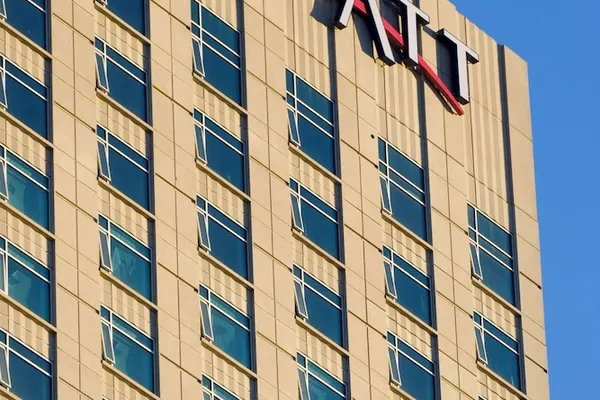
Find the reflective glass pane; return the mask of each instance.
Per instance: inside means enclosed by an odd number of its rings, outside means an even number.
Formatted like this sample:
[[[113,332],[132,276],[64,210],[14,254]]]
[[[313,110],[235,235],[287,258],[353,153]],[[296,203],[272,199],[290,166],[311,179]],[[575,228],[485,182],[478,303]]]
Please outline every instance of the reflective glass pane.
[[[335,174],[335,148],[334,139],[326,134],[302,116],[298,116],[298,123],[299,135],[302,139],[300,147],[303,151],[325,168]]]
[[[248,278],[247,257],[247,244],[211,218],[209,221],[209,230],[211,242],[211,254],[215,256],[221,262],[244,278]]]
[[[391,264],[387,261],[384,261],[385,276],[386,282],[386,288],[387,294],[393,297],[394,299],[397,296],[395,287],[394,282],[393,273]]]
[[[111,171],[111,184],[138,204],[145,209],[149,211],[149,181],[148,172],[143,170],[139,166],[128,159],[110,147],[109,152],[109,163]]]
[[[114,355],[114,351],[111,338],[109,326],[103,323],[101,325],[103,352],[105,359],[109,361],[114,363],[115,360]]]
[[[227,24],[219,19],[217,16],[204,7],[201,8],[202,16],[202,28],[207,31],[213,36],[217,38],[226,46],[233,51],[240,54],[239,33]]]
[[[240,190],[245,192],[244,159],[243,155],[236,151],[213,133],[207,130],[205,136],[206,140],[207,158],[208,166]],[[232,137],[228,132],[223,134]]]
[[[136,30],[143,35],[145,35],[145,0],[106,0],[107,8],[118,16],[130,25]]]
[[[422,239],[427,240],[426,212],[425,207],[418,202],[403,191],[394,185],[390,185],[390,190],[392,206],[392,216],[402,224],[408,228]]]
[[[98,153],[99,169],[100,176],[107,178],[109,181],[111,178],[110,169],[108,163],[108,158],[106,150],[106,144],[99,142],[97,144]]]
[[[305,318],[307,318],[308,317],[307,308],[306,302],[303,294],[302,285],[299,281],[294,281],[294,285],[296,302],[296,310],[298,314],[299,315]]]
[[[303,370],[298,370],[299,387],[300,395],[300,400],[310,400],[306,376],[306,372],[302,371]]]
[[[478,357],[478,358],[485,363],[489,362],[488,361],[486,349],[484,343],[483,336],[481,328],[475,327],[475,334]]]
[[[322,117],[330,122],[333,122],[333,103],[328,99],[313,88],[308,85],[307,83],[300,79],[296,79],[297,87],[297,95],[298,99],[308,106]]]
[[[388,146],[389,164],[394,170],[400,174],[406,179],[412,183],[419,188],[422,189],[424,188],[424,183],[423,170],[409,159],[405,156],[393,148]]]
[[[10,374],[8,368],[8,354],[7,350],[4,346],[0,346],[0,379],[3,385],[10,387],[11,383]]]
[[[10,391],[24,400],[52,400],[52,382],[51,377],[47,375],[11,351],[9,357],[10,373],[12,386]]]
[[[106,66],[104,62],[104,56],[96,52],[95,57],[96,61],[97,83],[99,87],[105,90],[109,90],[107,74]]]
[[[153,354],[145,349],[128,337],[118,331],[113,329],[113,339],[115,358],[115,367],[148,390],[154,392],[154,358]]]
[[[307,237],[316,244],[335,258],[339,258],[338,226],[336,224],[314,208],[305,202],[302,202],[302,214],[304,226],[304,232]]]
[[[147,299],[151,301],[151,266],[149,262],[115,239],[112,239],[110,244],[111,254],[112,269],[114,276],[118,278]]]
[[[204,46],[203,50],[205,73],[204,77],[208,82],[235,102],[241,105],[241,71],[230,63],[228,62],[211,49],[205,46]]]
[[[21,173],[11,166],[7,166],[7,178],[9,198],[9,204],[11,205],[45,228],[49,229],[48,202],[48,192],[27,178]]]
[[[394,268],[394,277],[396,288],[398,303],[402,305],[426,323],[431,325],[431,315],[430,304],[431,300],[429,290],[418,283],[407,274],[398,268]]]
[[[107,74],[110,85],[110,90],[109,95],[116,101],[122,105],[142,120],[147,121],[146,86],[142,83],[135,79],[112,61],[107,61]]]
[[[326,385],[321,381],[316,378],[312,375],[309,375],[308,381],[310,398],[311,400],[315,399],[332,400],[344,400],[345,396],[336,393],[333,389]]]
[[[308,287],[305,286],[304,290],[308,315],[308,323],[342,347],[343,344],[342,315],[341,310],[337,308],[323,298]]]
[[[388,187],[389,184],[387,179],[383,177],[380,177],[380,184],[382,203],[382,208],[387,211],[391,213],[392,211],[391,204],[390,195]]]
[[[480,250],[479,254],[483,277],[483,283],[511,304],[515,305],[514,286],[514,277],[513,272],[504,266],[485,251]]]
[[[8,295],[13,298],[46,321],[50,322],[50,287],[49,283],[41,278],[30,270],[13,259],[9,257],[8,262]]]
[[[0,74],[0,104],[4,105],[5,107],[7,104],[6,89],[5,85],[4,74],[3,72],[1,73]]]
[[[400,353],[398,355],[400,371],[402,378],[402,388],[418,400],[435,400],[435,377],[426,371],[417,364]]]
[[[250,348],[250,332],[243,328],[228,317],[224,313],[212,307],[212,316],[214,339],[215,345],[246,367],[251,369]]]
[[[7,17],[6,21],[42,48],[46,49],[46,13],[38,7],[34,6],[31,2],[24,0],[3,0]],[[39,5],[43,5],[43,2],[33,1]]]
[[[477,225],[478,231],[508,254],[512,254],[512,242],[510,234],[509,234],[484,215],[480,213],[477,213]]]
[[[520,364],[519,355],[515,353],[502,344],[497,340],[486,333],[485,342],[488,358],[488,366],[495,372],[518,389],[521,390],[520,375]]]
[[[473,273],[476,277],[481,278],[479,279],[483,278],[483,274],[480,261],[479,258],[478,252],[476,247],[474,244],[470,244],[471,262]]]
[[[32,90],[32,88],[27,88],[10,75],[6,75],[5,81],[7,94],[8,112],[44,138],[48,138],[47,119],[47,102]]]

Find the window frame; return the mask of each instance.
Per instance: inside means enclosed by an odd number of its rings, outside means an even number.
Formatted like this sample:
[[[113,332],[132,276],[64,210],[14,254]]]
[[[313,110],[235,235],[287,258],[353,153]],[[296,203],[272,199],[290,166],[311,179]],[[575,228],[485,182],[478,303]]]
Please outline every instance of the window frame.
[[[133,342],[152,355],[152,360],[153,380],[152,385],[154,389],[156,388],[157,374],[157,354],[155,350],[156,346],[156,340],[150,335],[149,335],[110,308],[101,304],[100,307],[100,313],[101,333],[103,345],[105,340],[104,333],[102,330],[102,324],[108,327],[110,338],[111,353],[113,354],[113,359],[111,362],[106,356],[104,347],[102,355],[103,360],[116,368],[116,354],[114,350],[114,330],[117,330],[117,332]],[[152,348],[150,348],[117,326],[113,321],[115,317],[117,318],[129,327],[143,336],[152,343]],[[141,386],[145,387],[142,383],[138,382],[133,378],[129,376],[126,372],[119,369],[120,372],[127,376]],[[109,315],[109,320],[103,315],[105,313]]]
[[[50,89],[45,82],[41,81],[22,68],[15,62],[12,61],[5,56],[0,54],[0,71],[2,86],[2,94],[4,97],[4,102],[1,107],[21,123],[26,126],[37,134],[47,139],[50,132],[48,128],[49,122],[49,93]],[[45,121],[46,137],[45,137],[33,128],[10,112],[10,103],[8,100],[8,94],[6,80],[7,75],[33,94],[44,101],[45,105]],[[29,85],[7,70],[7,63],[25,75],[35,83],[39,85],[43,88],[44,94]]]
[[[391,194],[391,185],[393,185],[410,198],[423,207],[424,213],[424,229],[425,235],[424,240],[428,241],[430,236],[428,227],[430,218],[428,214],[428,209],[427,186],[425,169],[406,154],[383,138],[379,136],[378,141],[378,147],[382,144],[385,146],[385,160],[382,160],[380,153],[378,156],[378,165],[380,181],[380,185],[381,207],[382,211],[389,215],[403,225],[405,224],[394,217],[394,209]],[[390,160],[390,150],[397,152],[402,158],[416,167],[421,171],[423,183],[422,189],[414,183],[401,172],[392,167]],[[422,199],[418,198],[416,195],[395,182],[390,172],[391,171],[407,184],[421,195]],[[408,227],[415,235],[421,237],[421,236]]]
[[[0,182],[2,187],[0,189],[0,198],[9,203],[10,206],[10,195],[8,191],[9,184],[8,173],[8,165],[15,170],[25,179],[42,189],[47,193],[47,202],[46,206],[47,220],[47,226],[36,220],[23,211],[18,210],[36,223],[48,230],[49,230],[51,223],[51,207],[50,176],[33,165],[28,161],[24,159],[4,145],[0,144]],[[46,186],[42,185],[37,179],[32,178],[29,174],[24,172],[19,165],[14,164],[9,161],[9,154],[16,159],[26,167],[31,169],[32,173],[37,174],[40,180],[45,180]],[[4,189],[6,185],[6,193],[3,193]],[[16,207],[12,205],[10,207]]]
[[[10,355],[13,354],[37,370],[50,379],[50,387],[52,391],[54,388],[54,365],[52,361],[10,333],[6,330],[0,328],[0,345],[6,350],[6,361],[10,383],[11,383],[8,389],[12,394],[13,382],[10,372]],[[36,356],[40,358],[42,362],[46,363],[49,371],[48,373],[33,361],[30,360],[25,356],[21,354],[10,345],[12,339],[21,346],[22,346]]]
[[[519,341],[510,334],[490,320],[478,312],[473,312],[473,320],[475,329],[477,353],[477,358],[487,366],[489,362],[489,359],[486,346],[485,347],[486,339],[486,335],[490,336],[508,350],[517,355],[519,362],[520,373],[522,374],[521,367],[521,345]],[[515,350],[508,345],[504,340],[498,337],[492,332],[485,327],[485,322],[486,322],[504,334],[513,341],[518,350]],[[484,356],[480,352],[477,337],[480,333],[482,341],[483,347],[485,351],[485,360],[480,356]],[[482,323],[477,322],[478,318]]]
[[[32,6],[43,13],[44,17],[44,41],[43,45],[37,43],[37,41],[30,37],[24,32],[14,26],[7,21],[9,17],[6,5],[6,0],[0,0],[0,20],[2,20],[37,45],[43,49],[47,51],[48,43],[48,4],[49,0],[44,1],[46,8],[40,6],[33,1],[29,0],[24,0]]]
[[[115,240],[120,244],[124,246],[148,263],[150,268],[150,297],[149,301],[153,301],[155,293],[154,284],[155,277],[154,274],[154,265],[153,263],[154,255],[152,247],[145,244],[134,235],[124,228],[107,217],[103,214],[99,214],[98,219],[99,239],[100,267],[120,282],[128,287],[140,296],[146,298],[143,294],[134,289],[128,284],[114,274],[112,263],[112,255],[111,240]],[[131,239],[148,250],[149,258],[122,240],[112,233],[111,226],[114,226],[125,234]],[[104,228],[101,223],[102,219],[106,219],[108,228]],[[106,240],[107,247],[104,247],[103,240]],[[108,254],[103,253],[108,250]]]
[[[238,138],[225,127],[203,112],[196,108],[194,110],[195,143],[196,147],[196,159],[216,173],[232,185],[244,193],[246,192],[247,181],[246,172],[246,145],[244,141]],[[207,134],[212,135],[231,150],[240,156],[243,164],[242,177],[242,187],[238,187],[236,184],[220,174],[210,165],[210,159],[211,155],[207,146]],[[242,150],[237,149],[218,133],[209,128],[206,122],[207,119],[213,124],[222,130],[233,140],[239,143]],[[203,156],[201,153],[200,144],[203,148]],[[200,143],[198,136],[200,134]]]
[[[220,17],[198,0],[191,0],[192,6],[197,8],[199,21],[194,21],[193,10],[190,21],[191,25],[192,47],[192,70],[205,80],[206,74],[204,47],[207,47],[223,60],[238,70],[240,79],[240,104],[244,96],[244,58],[242,54],[243,50],[243,37],[242,33],[239,29]],[[205,28],[202,19],[202,13],[204,9],[228,27],[237,34],[238,44],[240,49],[239,53],[230,47],[206,29]],[[215,48],[214,48],[204,39],[204,35],[206,35],[216,42],[232,55],[239,60],[239,65],[237,65]],[[238,103],[235,99],[230,98],[233,102]],[[200,61],[200,65],[196,64]],[[222,91],[218,87],[217,90]]]
[[[243,311],[226,299],[219,295],[204,284],[199,284],[199,293],[201,325],[202,331],[200,337],[218,347],[215,343],[213,315],[212,316],[213,309],[223,315],[231,321],[248,332],[250,345],[248,349],[249,361],[249,366],[244,367],[251,369],[254,362],[255,354],[254,356],[252,347],[253,331],[253,321],[249,313]],[[212,301],[213,296],[231,308],[243,318],[248,321],[248,326],[245,326],[233,317],[225,310],[222,309]],[[240,360],[235,360],[241,364],[244,365]],[[219,349],[227,354],[225,350]],[[234,359],[235,357],[228,355]]]
[[[340,211],[338,210],[337,205],[335,207],[294,178],[290,178],[289,184],[291,204],[292,222],[292,227],[301,233],[314,243],[324,252],[334,258],[339,260],[342,256],[342,246],[340,234]],[[338,253],[338,257],[331,254],[318,243],[306,235],[303,211],[303,203],[313,208],[327,219],[334,223],[336,227],[336,237]],[[309,198],[302,195],[302,190],[305,190],[329,207],[332,212],[334,212],[337,218],[335,219],[329,215],[318,206],[312,203]],[[294,202],[297,202],[299,211],[299,222],[295,221],[297,217],[294,214]]]
[[[439,395],[437,385],[436,364],[432,358],[424,355],[418,350],[395,334],[387,330],[387,342],[390,379],[390,383],[402,388],[402,384],[403,380],[402,375],[402,370],[400,366],[399,357],[401,355],[418,367],[433,377],[433,391],[434,399],[438,399]],[[429,369],[404,351],[402,349],[397,343],[401,343],[422,357],[431,364],[431,371]],[[392,370],[397,369],[399,378],[398,382],[392,379]],[[392,337],[395,343],[391,343]]]
[[[240,223],[206,199],[204,197],[197,195],[196,198],[197,226],[199,241],[198,239],[199,246],[207,252],[212,255],[213,249],[209,221],[212,221],[216,223],[239,240],[245,243],[246,249],[245,259],[246,265],[246,271],[247,277],[242,276],[230,266],[224,263],[223,264],[233,273],[245,280],[249,281],[251,274],[249,239],[249,229]],[[245,232],[245,237],[242,237],[210,213],[210,207],[212,207],[229,220],[229,222],[237,226]],[[208,240],[208,244],[201,244],[201,225],[200,218],[201,214],[204,218]],[[201,207],[200,202],[204,202],[204,207]]]
[[[120,15],[119,15],[114,11],[109,8],[109,0],[93,0],[103,7],[104,7],[111,13],[115,15],[122,21],[126,23],[129,28],[141,35],[147,37],[148,35],[148,9],[149,5],[147,1],[144,0],[142,3],[143,8],[142,12],[144,13],[144,23],[143,21],[144,27],[143,32],[134,27],[131,23],[124,18]],[[115,0],[118,1],[120,0]]]
[[[300,395],[300,400],[310,400],[310,385],[309,376],[317,380],[342,398],[347,400],[348,390],[348,385],[344,382],[340,380],[324,368],[313,361],[306,355],[298,351],[296,357],[298,374]],[[310,366],[313,366],[332,379],[344,387],[344,393],[342,393],[337,389],[333,387],[316,374],[311,372]],[[305,399],[302,394],[302,390],[305,386],[308,395]],[[304,386],[302,382],[304,379]]]
[[[221,400],[221,397],[217,397],[215,396],[221,396],[217,393],[215,393],[214,387],[217,387],[224,392],[233,399],[237,400],[241,400],[240,398],[224,386],[218,383],[213,379],[204,373],[201,380],[202,382],[202,391],[203,395],[207,395],[210,396],[210,399]],[[222,399],[225,400],[230,400],[228,399]]]
[[[509,231],[500,225],[472,204],[468,203],[468,214],[472,208],[474,215],[474,220],[475,226],[472,226],[469,220],[468,225],[470,253],[470,259],[472,276],[498,296],[511,304],[516,305],[518,300],[516,286],[518,278],[514,264],[515,260],[513,255],[509,254],[494,243],[492,239],[486,237],[485,234],[480,232],[479,227],[478,214],[489,220],[495,227],[507,234],[511,241],[511,249],[514,249],[513,236]],[[484,280],[484,274],[481,262],[481,251],[483,251],[502,267],[511,272],[512,276],[512,293],[514,300],[514,304],[486,284]],[[481,244],[485,242],[510,260],[512,265],[508,265],[496,255]]]
[[[53,311],[52,307],[53,295],[52,287],[53,283],[52,276],[52,271],[50,267],[25,250],[8,239],[8,238],[0,234],[0,290],[23,307],[40,318],[50,323],[53,318]],[[9,290],[8,278],[9,258],[11,259],[29,272],[48,285],[48,309],[49,311],[47,319],[37,313],[26,305],[20,302],[12,296]],[[21,252],[26,256],[30,258],[40,266],[47,270],[48,278],[43,276],[32,268],[10,254],[10,246],[13,246],[16,250]]]
[[[293,87],[293,93],[286,83],[286,97],[288,128],[288,138],[290,143],[314,159],[317,159],[302,149],[302,137],[299,122],[299,117],[302,117],[309,123],[332,141],[333,145],[333,171],[329,170],[326,166],[322,167],[337,176],[338,172],[338,153],[337,134],[336,127],[337,127],[335,102],[328,96],[288,67],[285,74],[289,73],[292,79]],[[302,81],[306,86],[328,101],[331,106],[332,117],[331,121],[299,98],[298,94],[298,80]],[[327,132],[324,128],[315,123],[311,117],[302,112],[299,104],[317,117],[323,123],[331,127],[331,132]]]

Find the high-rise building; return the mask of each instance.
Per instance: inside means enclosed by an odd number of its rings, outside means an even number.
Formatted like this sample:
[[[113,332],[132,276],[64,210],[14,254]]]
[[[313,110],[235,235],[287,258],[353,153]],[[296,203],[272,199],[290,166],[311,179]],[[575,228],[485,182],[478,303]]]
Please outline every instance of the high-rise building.
[[[492,40],[443,0],[373,0],[0,0],[0,398],[30,400],[193,400],[343,400],[545,400],[549,399],[527,68],[516,54]]]

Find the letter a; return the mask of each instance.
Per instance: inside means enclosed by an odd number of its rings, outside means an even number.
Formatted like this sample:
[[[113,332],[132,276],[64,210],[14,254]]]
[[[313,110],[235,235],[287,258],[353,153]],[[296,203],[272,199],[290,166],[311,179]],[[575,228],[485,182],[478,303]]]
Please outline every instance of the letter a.
[[[383,60],[386,64],[391,65],[395,64],[395,61],[390,42],[385,30],[382,18],[376,2],[376,0],[364,0],[367,4],[377,38],[376,42],[378,51],[379,58]],[[355,2],[355,0],[345,0],[345,1],[338,18],[335,25],[340,29],[346,28]]]

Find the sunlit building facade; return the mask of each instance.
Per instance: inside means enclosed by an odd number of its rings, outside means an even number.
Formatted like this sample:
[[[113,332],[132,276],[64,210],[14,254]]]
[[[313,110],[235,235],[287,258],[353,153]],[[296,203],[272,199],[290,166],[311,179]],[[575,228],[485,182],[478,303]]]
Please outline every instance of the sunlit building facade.
[[[516,54],[488,37],[445,0],[421,0],[418,33],[418,63],[408,62],[407,1],[380,0],[0,0],[0,399],[25,400],[255,400],[549,400],[527,66]],[[340,16],[346,4],[353,11],[346,23]],[[469,56],[466,69],[461,69],[460,54]],[[382,33],[392,41],[386,55]],[[453,52],[465,44],[471,53]]]

